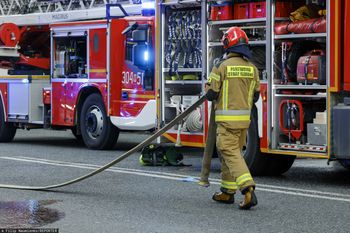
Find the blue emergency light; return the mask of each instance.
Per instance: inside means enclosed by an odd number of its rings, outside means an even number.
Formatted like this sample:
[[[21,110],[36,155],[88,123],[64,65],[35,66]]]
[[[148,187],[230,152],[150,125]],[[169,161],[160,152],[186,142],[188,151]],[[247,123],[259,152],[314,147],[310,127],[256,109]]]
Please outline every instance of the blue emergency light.
[[[153,1],[149,1],[145,0],[143,1],[142,2],[142,15],[145,16],[154,16],[155,14],[155,2]]]

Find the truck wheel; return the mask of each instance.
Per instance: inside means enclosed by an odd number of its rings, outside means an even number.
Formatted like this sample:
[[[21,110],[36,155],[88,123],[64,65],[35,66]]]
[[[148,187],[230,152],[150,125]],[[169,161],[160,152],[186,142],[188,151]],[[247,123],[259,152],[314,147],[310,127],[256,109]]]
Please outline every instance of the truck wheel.
[[[80,124],[82,137],[85,144],[89,149],[101,149],[99,150],[107,149],[111,149],[115,144],[117,140],[119,135],[119,131],[111,122],[106,113],[104,102],[99,94],[94,93],[87,97],[82,107],[80,115]]]
[[[350,170],[350,160],[348,159],[342,159],[340,160],[339,161],[339,162],[345,169]]]
[[[2,103],[0,101],[0,142],[8,142],[12,141],[16,133],[16,128],[13,124],[5,122],[4,111]]]
[[[297,156],[285,155],[266,155],[266,157],[268,161],[267,175],[275,176],[280,175],[286,172],[290,169],[293,164],[296,157]]]
[[[258,133],[257,112],[256,108],[254,107],[253,106],[251,118],[251,123],[247,133],[247,140],[246,145],[243,149],[242,154],[250,171],[253,175],[264,175],[266,170],[266,158],[260,152],[260,139]]]

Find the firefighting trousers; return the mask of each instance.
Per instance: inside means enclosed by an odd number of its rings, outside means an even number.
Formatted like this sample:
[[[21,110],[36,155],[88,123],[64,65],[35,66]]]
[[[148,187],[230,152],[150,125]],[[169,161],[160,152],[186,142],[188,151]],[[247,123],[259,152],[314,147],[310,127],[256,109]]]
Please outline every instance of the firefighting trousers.
[[[217,125],[217,148],[221,156],[221,187],[229,193],[234,193],[238,189],[243,190],[248,187],[251,186],[255,187],[255,183],[251,175],[243,157],[242,156],[241,151],[246,142],[247,129],[232,129],[224,127],[219,123]]]

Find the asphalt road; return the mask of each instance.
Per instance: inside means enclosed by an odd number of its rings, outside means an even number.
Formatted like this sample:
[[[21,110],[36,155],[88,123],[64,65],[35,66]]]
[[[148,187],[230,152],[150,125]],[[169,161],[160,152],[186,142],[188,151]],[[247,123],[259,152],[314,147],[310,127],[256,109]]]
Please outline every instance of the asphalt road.
[[[230,205],[220,204],[211,200],[212,193],[219,190],[219,161],[215,158],[212,168],[212,185],[208,188],[203,188],[190,181],[189,177],[199,177],[202,151],[184,148],[185,163],[193,165],[189,167],[143,167],[138,164],[138,154],[133,155],[110,170],[77,184],[50,191],[29,191],[0,189],[0,228],[58,228],[60,233],[92,232],[120,232],[163,233],[184,232],[195,233],[218,232],[222,233],[229,232],[350,232],[350,173],[336,164],[327,165],[325,160],[299,159],[285,175],[277,177],[256,177],[259,206],[249,211],[238,210],[238,203],[242,198],[241,194],[236,195],[236,204]],[[7,184],[34,185],[47,185],[59,183],[85,174],[113,159],[147,137],[143,135],[122,134],[117,147],[112,151],[97,151],[87,150],[84,145],[76,141],[69,131],[55,131],[34,130],[30,131],[18,131],[13,143],[0,144],[0,183]]]

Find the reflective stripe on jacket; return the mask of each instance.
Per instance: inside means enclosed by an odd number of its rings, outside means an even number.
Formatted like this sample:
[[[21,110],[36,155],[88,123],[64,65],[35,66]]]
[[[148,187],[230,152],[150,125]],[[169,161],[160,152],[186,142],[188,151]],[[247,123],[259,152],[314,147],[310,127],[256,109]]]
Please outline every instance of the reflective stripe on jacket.
[[[240,128],[248,128],[250,123],[250,113],[253,101],[254,92],[258,92],[260,90],[260,86],[258,70],[253,64],[239,55],[234,53],[230,53],[227,58],[213,68],[208,78],[207,92],[210,89],[215,92],[219,93],[215,108],[216,112],[216,122],[224,123],[226,127],[239,129]]]

